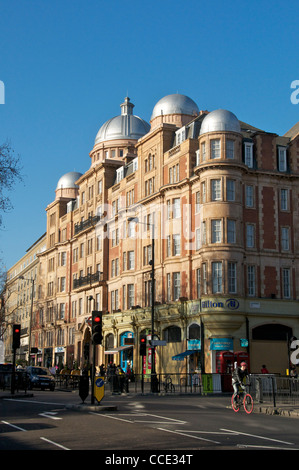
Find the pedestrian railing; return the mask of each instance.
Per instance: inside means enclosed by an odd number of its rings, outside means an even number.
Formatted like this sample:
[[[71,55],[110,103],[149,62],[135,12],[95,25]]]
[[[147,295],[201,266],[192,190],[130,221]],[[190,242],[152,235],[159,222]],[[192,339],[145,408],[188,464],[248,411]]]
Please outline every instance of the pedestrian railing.
[[[144,394],[157,393],[161,395],[175,395],[196,394],[200,395],[232,393],[231,374],[216,374],[178,373],[176,374],[145,374],[119,375],[115,374],[104,377],[106,396],[125,393]],[[274,406],[285,404],[286,405],[299,405],[299,378],[287,376],[281,376],[277,374],[250,374],[250,386],[249,390],[256,403],[267,404]],[[79,390],[80,380],[80,375],[66,374],[57,374],[55,377],[56,390]],[[28,390],[28,383],[26,376],[23,372],[16,372],[15,377],[15,390]],[[11,372],[7,372],[0,377],[0,389],[8,391],[11,387]]]
[[[288,376],[281,376],[273,374],[262,374],[258,375],[252,374],[250,378],[251,385],[250,390],[256,402],[262,404],[272,404],[274,407],[280,404],[291,405],[295,405],[299,404],[299,379]]]

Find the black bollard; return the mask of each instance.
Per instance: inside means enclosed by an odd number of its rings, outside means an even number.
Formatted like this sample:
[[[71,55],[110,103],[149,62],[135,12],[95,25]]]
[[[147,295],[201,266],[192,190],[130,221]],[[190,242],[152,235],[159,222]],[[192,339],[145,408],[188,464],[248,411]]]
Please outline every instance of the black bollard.
[[[89,392],[89,378],[87,374],[83,374],[85,375],[81,375],[79,379],[79,395],[82,400],[83,404],[84,402],[88,396]]]

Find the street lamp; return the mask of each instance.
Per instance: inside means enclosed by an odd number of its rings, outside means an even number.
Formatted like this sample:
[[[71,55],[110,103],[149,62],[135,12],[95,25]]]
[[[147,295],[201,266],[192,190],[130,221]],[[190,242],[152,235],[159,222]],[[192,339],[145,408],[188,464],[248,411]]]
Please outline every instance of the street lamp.
[[[31,302],[31,308],[29,322],[29,330],[28,349],[28,363],[30,366],[30,358],[31,340],[31,331],[32,325],[33,307],[34,288],[34,283],[35,283],[34,279],[30,278],[30,279],[25,278],[22,274],[20,277],[19,275],[19,279],[24,280],[30,281],[32,283]]]
[[[145,222],[145,223],[139,221],[138,217],[130,217],[127,221],[134,221],[137,223],[142,224],[147,226],[151,226],[151,231],[152,253],[152,258],[149,263],[151,266],[151,326],[151,362],[152,360],[151,367],[151,391],[154,393],[158,392],[156,371],[155,362],[155,347],[153,343],[154,337],[154,314],[155,292],[154,272],[155,268],[154,264],[155,248],[155,226],[153,223],[149,223]]]

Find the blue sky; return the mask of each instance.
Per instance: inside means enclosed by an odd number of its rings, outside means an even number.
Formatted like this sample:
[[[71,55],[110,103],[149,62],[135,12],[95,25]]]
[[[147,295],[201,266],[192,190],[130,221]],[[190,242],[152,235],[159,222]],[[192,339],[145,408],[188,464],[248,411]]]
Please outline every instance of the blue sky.
[[[282,135],[299,120],[299,105],[291,104],[291,82],[299,80],[298,59],[299,29],[297,19],[298,3],[294,1],[213,1],[191,0],[187,2],[172,0],[132,1],[116,0],[107,1],[97,0],[0,0],[0,80],[5,84],[5,103],[0,105],[0,144],[9,139],[16,154],[20,155],[25,183],[18,183],[10,194],[14,209],[9,213],[3,214],[3,225],[0,229],[0,257],[8,270],[46,230],[46,206],[54,200],[56,184],[62,175],[73,170],[84,173],[90,166],[89,153],[92,149],[97,132],[103,123],[120,113],[120,105],[127,94],[135,105],[134,113],[149,122],[154,105],[163,96],[177,92],[191,97],[201,109],[211,111],[218,108],[230,109],[240,119],[264,130]]]

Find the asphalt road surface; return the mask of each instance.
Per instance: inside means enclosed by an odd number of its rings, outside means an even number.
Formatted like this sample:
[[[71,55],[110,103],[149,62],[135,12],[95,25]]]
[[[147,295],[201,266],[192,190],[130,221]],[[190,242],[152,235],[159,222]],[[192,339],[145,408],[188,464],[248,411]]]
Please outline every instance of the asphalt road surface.
[[[86,410],[77,410],[65,406],[71,404],[76,405],[82,402],[76,393],[36,391],[33,397],[23,398],[14,397],[0,400],[0,450],[99,450],[104,463],[114,465],[126,463],[137,469],[142,460],[154,465],[169,464],[178,466],[193,464],[198,451],[212,451],[229,450],[299,450],[298,419],[259,413],[248,415],[244,412],[235,413],[230,407],[230,397],[170,396],[119,396],[105,397],[99,406],[102,412],[91,411],[89,399],[86,400]],[[104,410],[109,405],[117,406],[116,411]],[[123,458],[132,459],[132,461],[115,461]]]

